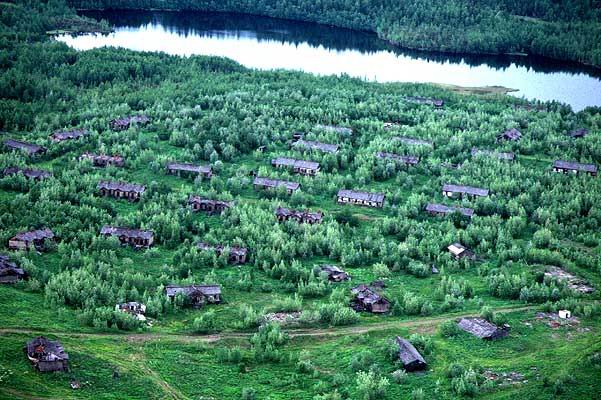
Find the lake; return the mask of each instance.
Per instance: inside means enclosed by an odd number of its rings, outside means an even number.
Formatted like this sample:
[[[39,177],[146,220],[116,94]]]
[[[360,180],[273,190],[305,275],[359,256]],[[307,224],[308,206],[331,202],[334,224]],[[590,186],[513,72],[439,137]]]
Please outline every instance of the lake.
[[[315,24],[236,14],[187,12],[88,11],[81,14],[98,19],[105,19],[116,28],[112,34],[61,35],[56,38],[79,50],[84,50],[105,46],[115,46],[142,51],[159,51],[176,55],[211,55],[228,57],[247,67],[269,70],[274,69],[298,70],[321,75],[342,74],[380,82],[431,82],[471,87],[478,86],[501,86],[517,89],[512,95],[529,99],[552,100],[570,104],[576,112],[588,106],[601,106],[601,70],[553,60],[531,57],[452,55],[399,49],[369,33],[352,31]]]

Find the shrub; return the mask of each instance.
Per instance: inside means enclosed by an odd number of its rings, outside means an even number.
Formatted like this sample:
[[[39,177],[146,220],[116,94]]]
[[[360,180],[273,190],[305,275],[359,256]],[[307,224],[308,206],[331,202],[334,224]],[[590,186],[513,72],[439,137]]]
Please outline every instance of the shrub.
[[[407,374],[405,370],[401,369],[397,370],[396,370],[391,374],[393,382],[397,384],[401,384],[405,382],[407,378]]]
[[[373,265],[372,270],[374,274],[377,278],[386,278],[390,276],[391,275],[391,271],[390,270],[385,264],[381,263],[377,263]]]
[[[246,387],[242,389],[241,399],[244,400],[255,400],[257,399],[256,392],[253,388],[250,388]]]
[[[357,390],[361,399],[366,400],[375,400],[384,398],[386,394],[386,391],[389,385],[388,378],[377,376],[374,371],[367,372],[363,371],[359,371],[356,380],[357,386]]]
[[[424,400],[425,398],[425,394],[422,388],[417,388],[413,390],[411,396],[412,400]]]
[[[368,370],[372,368],[375,363],[375,359],[374,355],[371,351],[367,350],[363,350],[352,357],[350,363],[350,369],[355,372]]]
[[[441,336],[446,338],[453,337],[459,334],[461,331],[456,322],[452,321],[445,321],[445,322],[441,324],[439,328],[439,332]]]
[[[204,333],[214,331],[216,327],[216,316],[215,311],[209,310],[203,314],[199,317],[194,319],[193,324],[193,328],[195,332],[200,333]]]

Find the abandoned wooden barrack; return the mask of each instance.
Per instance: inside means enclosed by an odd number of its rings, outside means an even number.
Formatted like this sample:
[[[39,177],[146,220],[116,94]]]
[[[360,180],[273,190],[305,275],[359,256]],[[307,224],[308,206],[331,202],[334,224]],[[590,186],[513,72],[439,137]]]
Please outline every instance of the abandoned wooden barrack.
[[[464,216],[471,218],[474,214],[474,210],[470,208],[467,208],[455,206],[447,206],[442,204],[432,203],[428,203],[425,210],[432,215],[437,216],[444,216],[458,212]]]
[[[26,278],[28,276],[23,269],[18,267],[16,263],[10,260],[9,256],[0,253],[0,284],[10,284],[15,283]]]
[[[78,139],[83,137],[89,135],[89,131],[82,129],[72,129],[70,130],[62,130],[56,131],[50,135],[50,139],[55,142],[60,142],[68,140]]]
[[[319,124],[314,127],[319,130],[323,130],[345,135],[352,135],[354,129],[347,127],[332,125]]]
[[[458,324],[459,328],[481,339],[490,340],[501,338],[507,336],[509,332],[509,325],[504,325],[503,327],[499,327],[482,318],[461,318]]]
[[[278,157],[270,161],[272,165],[277,168],[288,168],[297,173],[304,175],[316,175],[320,170],[320,164],[316,162],[304,160],[293,159],[293,158]]]
[[[444,101],[441,99],[430,98],[419,96],[410,96],[405,98],[406,101],[411,103],[418,104],[430,105],[436,108],[442,108],[444,105]]]
[[[553,172],[571,173],[578,174],[583,173],[588,174],[592,176],[596,176],[598,170],[596,165],[592,164],[585,164],[576,162],[560,160],[556,160],[553,165]]]
[[[137,184],[117,181],[101,181],[96,185],[102,196],[108,196],[113,197],[119,199],[124,198],[130,201],[135,201],[139,200],[141,196],[145,191],[145,186]]]
[[[581,138],[586,136],[589,134],[589,130],[585,128],[581,128],[577,129],[567,133],[567,135],[573,138]]]
[[[292,146],[299,148],[304,148],[310,150],[316,150],[327,153],[337,153],[339,150],[339,146],[335,144],[331,144],[314,141],[310,141],[301,139],[295,142]]]
[[[204,251],[214,251],[218,257],[227,249],[229,252],[228,258],[228,262],[234,264],[244,264],[247,260],[248,253],[248,249],[244,247],[234,246],[226,246],[221,244],[213,245],[204,242],[200,242],[196,244],[198,249]]]
[[[473,157],[484,156],[496,158],[500,160],[509,161],[515,161],[515,154],[511,152],[497,152],[492,150],[480,149],[473,147],[471,150],[471,154]]]
[[[8,167],[3,170],[3,176],[8,176],[20,174],[29,179],[37,180],[41,180],[52,177],[53,175],[52,173],[44,170],[35,169],[27,168],[12,166],[13,167]]]
[[[383,193],[375,193],[342,189],[337,193],[337,202],[340,204],[352,204],[379,208],[383,207],[385,196]]]
[[[309,211],[304,211],[294,210],[282,207],[278,207],[275,211],[275,215],[279,222],[284,222],[289,220],[293,220],[299,223],[303,223],[314,224],[321,223],[323,219],[323,213],[318,211],[317,212]]]
[[[145,115],[136,115],[132,116],[129,116],[121,118],[112,119],[109,124],[111,128],[116,131],[120,131],[128,129],[132,124],[144,125],[150,122],[150,118]]]
[[[4,142],[5,147],[10,148],[8,149],[22,151],[30,155],[41,155],[47,152],[47,148],[36,144],[33,144],[22,141],[11,139],[6,139]]]
[[[497,142],[504,141],[518,141],[522,138],[522,134],[519,130],[515,128],[511,128],[511,129],[505,131],[499,134],[498,134],[496,138]]]
[[[377,152],[376,155],[377,158],[384,159],[392,160],[396,162],[401,163],[408,165],[417,165],[419,162],[419,157],[415,156],[408,156],[402,155],[386,152]]]
[[[116,304],[115,309],[117,311],[124,312],[130,314],[140,321],[145,321],[146,319],[145,315],[146,307],[144,304],[137,302],[128,302],[124,303]]]
[[[487,189],[469,186],[449,184],[444,184],[442,188],[442,192],[443,196],[450,197],[454,197],[458,195],[462,197],[464,196],[471,197],[485,197],[489,195],[489,190]]]
[[[196,308],[201,307],[206,304],[217,304],[221,302],[221,287],[218,285],[170,285],[165,288],[165,293],[168,298],[172,300],[181,293],[189,304]]]
[[[29,250],[34,249],[38,251],[44,251],[46,248],[46,241],[55,240],[55,235],[53,231],[47,227],[43,229],[35,230],[25,232],[21,232],[9,239],[8,246],[10,250]]]
[[[337,266],[333,265],[321,265],[320,268],[320,273],[325,273],[329,281],[334,282],[340,282],[350,280],[351,278],[349,274]]]
[[[212,169],[210,165],[199,165],[188,163],[169,162],[166,166],[166,171],[170,174],[181,176],[184,175],[199,175],[208,178],[212,178]]]
[[[100,230],[100,234],[109,237],[117,237],[122,245],[129,245],[138,248],[147,248],[153,245],[154,239],[154,231],[129,228],[125,227],[117,227],[108,225],[104,225]]]
[[[288,194],[292,194],[292,193],[300,188],[300,183],[296,182],[268,178],[266,177],[255,177],[254,182],[253,180],[253,185],[255,189],[276,189],[281,187],[285,188]]]
[[[385,313],[389,311],[390,303],[387,299],[379,294],[375,289],[363,284],[362,284],[351,289],[352,294],[356,296],[354,298],[351,302],[351,307],[357,311],[365,311],[373,313]]]
[[[455,259],[459,259],[463,258],[472,260],[476,259],[475,253],[471,250],[465,246],[458,242],[448,245],[447,249]]]
[[[392,140],[401,142],[401,143],[409,145],[418,146],[423,146],[434,147],[434,143],[431,141],[421,139],[417,138],[400,136],[396,136],[392,138]]]
[[[124,161],[123,157],[117,155],[113,156],[97,154],[86,152],[79,157],[79,161],[86,160],[90,160],[93,166],[100,167],[113,166],[120,167],[124,167]]]
[[[52,341],[42,336],[39,336],[27,343],[23,349],[28,358],[33,365],[35,369],[41,372],[68,371],[69,356],[58,341]]]
[[[220,214],[228,208],[232,207],[234,203],[233,201],[226,201],[214,200],[195,195],[191,195],[188,200],[188,204],[194,212],[202,211],[208,214]]]
[[[422,356],[411,343],[407,340],[398,336],[397,335],[396,341],[399,351],[399,359],[403,366],[406,371],[411,372],[424,369],[427,367],[427,363]]]

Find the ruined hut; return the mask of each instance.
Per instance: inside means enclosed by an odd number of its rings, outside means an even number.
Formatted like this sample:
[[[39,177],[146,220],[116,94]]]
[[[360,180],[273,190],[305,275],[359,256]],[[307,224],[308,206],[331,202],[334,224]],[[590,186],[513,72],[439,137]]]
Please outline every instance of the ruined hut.
[[[198,249],[204,251],[214,251],[218,257],[221,256],[226,249],[229,250],[228,262],[232,264],[242,264],[246,263],[248,255],[248,249],[244,247],[234,246],[225,246],[221,244],[213,245],[204,242],[200,242],[196,245]]]
[[[292,141],[295,142],[304,138],[304,133],[300,132],[296,131],[298,132],[294,132],[292,136]]]
[[[69,130],[57,131],[50,135],[50,139],[54,142],[60,142],[70,140],[78,139],[83,137],[89,135],[88,131],[84,129],[73,129]]]
[[[395,162],[411,166],[419,164],[419,158],[415,156],[408,156],[400,155],[392,153],[384,152],[377,152],[376,155],[377,158],[395,161]]]
[[[341,269],[337,266],[331,265],[322,265],[320,268],[321,273],[327,274],[328,280],[332,282],[340,282],[352,279],[351,278],[350,275]]]
[[[504,337],[509,333],[509,326],[505,325],[503,327],[499,327],[482,318],[462,318],[458,323],[459,328],[479,338],[487,340],[492,340]]]
[[[113,181],[100,181],[97,186],[99,191],[102,196],[108,196],[113,197],[119,199],[126,199],[130,201],[135,201],[139,200],[141,196],[145,191],[145,186],[137,184],[123,182]]]
[[[589,130],[585,128],[579,128],[568,133],[567,135],[571,137],[572,138],[582,138],[588,135],[589,134]]]
[[[154,243],[154,235],[153,231],[128,228],[124,227],[117,227],[106,225],[101,228],[100,234],[109,237],[117,237],[122,245],[129,245],[138,248],[148,248]]]
[[[299,223],[303,223],[314,224],[321,223],[323,219],[323,213],[319,212],[303,211],[294,210],[282,207],[278,207],[275,212],[276,217],[279,222],[284,222],[289,220],[293,220]]]
[[[496,137],[497,142],[504,141],[518,141],[522,138],[522,134],[519,130],[515,128],[510,128],[512,129],[507,130]]]
[[[398,137],[393,137],[392,140],[398,141],[402,143],[407,145],[418,146],[423,146],[434,147],[434,143],[431,141],[424,140],[416,138],[411,137],[407,137],[397,136]]]
[[[8,176],[20,174],[29,179],[32,179],[37,181],[49,178],[53,176],[50,172],[43,170],[33,169],[29,168],[25,168],[13,166],[14,167],[8,167],[3,170],[3,176]]]
[[[253,180],[253,185],[256,190],[261,189],[276,189],[280,187],[284,187],[289,195],[291,194],[300,188],[300,183],[296,182],[274,179],[263,177],[255,177],[254,182]]]
[[[411,103],[418,104],[428,105],[432,106],[436,108],[442,108],[444,105],[444,101],[441,99],[430,98],[419,96],[410,96],[405,98],[406,101]]]
[[[320,164],[316,162],[282,157],[279,157],[271,160],[272,165],[277,168],[285,168],[289,169],[298,174],[312,176],[317,174],[320,170]]]
[[[351,289],[352,294],[356,296],[351,303],[352,308],[358,311],[365,311],[373,313],[385,313],[389,311],[390,303],[386,298],[382,296],[373,288],[369,287],[364,284],[358,286]]]
[[[481,197],[485,197],[489,195],[489,190],[487,189],[468,186],[460,185],[448,184],[444,184],[442,188],[442,195],[450,198],[461,197],[463,198],[465,196],[469,198]]]
[[[21,232],[17,234],[9,240],[8,245],[9,249],[14,250],[29,250],[34,249],[38,251],[44,251],[46,248],[46,241],[55,240],[55,235],[53,231],[47,228],[38,230],[34,230],[26,232]]]
[[[497,159],[505,161],[515,161],[515,154],[511,152],[498,152],[490,150],[480,149],[473,147],[471,150],[471,154],[473,157],[477,157],[481,156],[497,158]]]
[[[119,118],[112,120],[109,124],[112,130],[119,131],[126,130],[131,126],[135,124],[140,125],[145,125],[150,122],[150,118],[145,115],[136,115],[132,116],[128,116],[123,118]]]
[[[29,143],[22,141],[11,139],[6,139],[4,142],[5,147],[9,149],[18,151],[22,151],[29,155],[34,156],[45,154],[48,150],[44,147],[39,145]]]
[[[299,139],[294,143],[294,147],[307,149],[308,150],[315,150],[320,151],[326,153],[330,153],[334,154],[339,152],[339,146],[335,144],[331,144],[314,141],[310,141]]]
[[[337,195],[337,202],[340,204],[354,204],[364,206],[380,208],[384,206],[385,195],[382,193],[374,193],[359,191],[340,189]]]
[[[474,210],[470,208],[459,207],[455,206],[448,206],[440,204],[432,203],[428,203],[425,210],[429,213],[434,216],[446,216],[458,212],[462,215],[471,218],[474,214]]]
[[[351,128],[341,126],[331,125],[327,125],[319,124],[315,126],[316,129],[323,130],[349,136],[353,134],[353,129]]]
[[[146,319],[145,315],[146,307],[145,305],[138,302],[128,302],[124,303],[116,304],[115,309],[117,311],[122,312],[130,314],[140,321],[145,321]]]
[[[199,308],[206,304],[217,304],[221,302],[221,287],[217,285],[170,285],[165,288],[166,296],[172,300],[179,294],[183,295],[188,303],[194,307]]]
[[[184,163],[170,162],[166,166],[167,173],[174,175],[181,176],[201,176],[205,178],[212,178],[212,169],[210,165],[202,166],[204,165],[197,165],[188,163]]]
[[[461,259],[463,258],[472,260],[476,259],[475,253],[471,250],[465,246],[457,242],[452,244],[447,247],[448,250],[455,259]]]
[[[191,195],[188,200],[188,204],[194,212],[202,211],[210,215],[215,214],[221,214],[227,209],[233,206],[234,203],[231,201],[224,201],[214,200],[206,198],[199,196]]]
[[[409,341],[398,336],[396,338],[396,343],[399,349],[399,359],[402,363],[403,367],[406,371],[411,372],[424,369],[427,367],[427,363],[422,356]]]
[[[24,270],[20,268],[13,262],[10,259],[7,255],[0,254],[0,284],[10,284],[15,283],[26,278],[26,274]]]
[[[584,164],[576,162],[567,161],[561,160],[556,160],[553,165],[553,172],[561,172],[565,174],[569,173],[580,174],[582,173],[591,175],[592,176],[597,176],[597,166],[593,164]]]
[[[117,155],[113,156],[105,155],[99,155],[86,152],[79,157],[79,161],[86,160],[90,160],[93,166],[100,167],[114,166],[119,167],[124,167],[124,161],[123,157]]]
[[[67,371],[69,356],[64,350],[59,341],[51,341],[42,336],[40,336],[28,342],[24,348],[24,351],[34,368],[41,372]]]

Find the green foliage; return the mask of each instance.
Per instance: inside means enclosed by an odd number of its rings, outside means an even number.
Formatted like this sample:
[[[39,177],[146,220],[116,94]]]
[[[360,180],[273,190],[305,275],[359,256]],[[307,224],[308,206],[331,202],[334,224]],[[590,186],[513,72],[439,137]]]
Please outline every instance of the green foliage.
[[[268,323],[260,327],[257,333],[252,336],[250,340],[251,346],[254,353],[255,360],[262,362],[277,362],[282,361],[284,355],[278,348],[288,341],[288,335],[281,331],[280,325],[273,323]]]
[[[210,310],[205,312],[199,317],[194,319],[193,324],[193,328],[195,332],[201,333],[205,333],[210,332],[215,330],[216,326],[216,315],[214,310]]]
[[[387,378],[379,376],[373,371],[365,372],[367,371],[357,372],[356,382],[357,386],[357,392],[362,400],[377,400],[385,397],[389,382]]]
[[[377,369],[377,365],[375,363],[375,356],[370,350],[364,350],[352,356],[349,366],[351,370],[355,372],[362,371],[366,371],[374,369]]]

